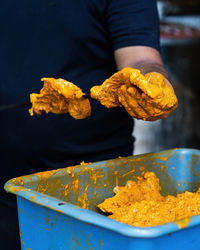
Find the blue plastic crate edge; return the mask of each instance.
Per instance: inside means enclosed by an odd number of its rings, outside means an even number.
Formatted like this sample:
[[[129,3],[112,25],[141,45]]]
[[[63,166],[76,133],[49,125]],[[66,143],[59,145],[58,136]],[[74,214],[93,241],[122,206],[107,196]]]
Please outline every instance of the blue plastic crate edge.
[[[119,222],[111,219],[105,216],[92,211],[81,208],[77,206],[52,197],[47,195],[43,194],[37,192],[21,186],[13,184],[12,180],[10,180],[5,184],[4,188],[6,191],[12,193],[25,199],[40,206],[43,206],[47,208],[66,215],[66,216],[70,216],[84,222],[99,226],[104,228],[110,230],[128,237],[147,238],[153,238],[165,235],[166,234],[174,232],[181,230],[177,223],[170,223],[154,227],[145,228],[135,227],[125,224]],[[174,151],[178,151],[184,154],[192,153],[200,155],[200,151],[195,149],[173,149],[164,151],[158,153],[163,154]],[[200,215],[195,215],[197,216],[192,216],[187,226],[187,228],[195,226],[200,224]],[[156,153],[140,154],[144,157],[151,155],[158,154]],[[105,161],[97,162],[96,161],[95,165],[103,164]],[[131,156],[126,158],[132,158],[140,156],[138,155],[136,156]],[[60,202],[63,205],[59,205]]]

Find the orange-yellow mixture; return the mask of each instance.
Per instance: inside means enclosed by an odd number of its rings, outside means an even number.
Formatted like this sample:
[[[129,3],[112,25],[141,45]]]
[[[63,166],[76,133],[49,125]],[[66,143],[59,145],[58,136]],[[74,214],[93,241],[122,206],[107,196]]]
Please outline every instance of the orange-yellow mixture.
[[[151,121],[164,117],[160,117],[164,114],[166,118],[177,106],[177,99],[175,94],[171,86],[163,76],[162,74],[152,72],[147,74],[144,77],[139,70],[127,67],[113,75],[108,79],[101,85],[92,87],[90,91],[91,93],[91,97],[96,99],[100,101],[102,105],[106,106],[108,108],[123,106],[130,115],[138,119],[147,120]]]
[[[121,187],[118,186],[114,188],[115,196],[107,199],[102,203],[97,206],[104,212],[111,214],[109,217],[118,221],[131,225],[141,227],[146,227],[155,226],[166,223],[175,221],[195,215],[200,214],[200,187],[196,193],[186,191],[185,193],[179,194],[176,196],[169,195],[164,198],[160,193],[159,180],[153,172],[144,172],[142,176],[137,178],[137,182],[133,181],[128,181],[125,186]]]
[[[78,119],[82,119],[90,116],[91,112],[91,108],[90,103],[88,99],[84,97],[84,94],[81,89],[72,83],[61,79],[47,78],[43,78],[40,80],[44,81],[44,87],[40,90],[40,94],[30,94],[30,100],[32,104],[32,108],[29,111],[32,116],[34,112],[40,115],[44,112],[51,112],[56,114],[60,114],[69,113],[73,118]]]

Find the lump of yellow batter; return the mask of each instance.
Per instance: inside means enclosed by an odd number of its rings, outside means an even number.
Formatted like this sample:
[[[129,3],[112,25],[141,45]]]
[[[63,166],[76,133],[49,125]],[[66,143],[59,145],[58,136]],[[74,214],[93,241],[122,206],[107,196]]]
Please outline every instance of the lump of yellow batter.
[[[90,116],[91,112],[91,108],[90,103],[88,99],[84,97],[84,94],[81,89],[72,83],[61,79],[47,78],[43,78],[40,80],[44,81],[44,87],[40,90],[40,94],[30,94],[30,100],[32,104],[32,108],[29,111],[30,115],[34,115],[34,112],[40,115],[44,112],[48,113],[51,112],[56,114],[60,114],[69,113],[73,118],[78,119],[82,119]]]
[[[108,108],[123,106],[130,115],[138,119],[147,120],[152,121],[160,118],[164,115],[167,117],[177,106],[177,99],[172,87],[167,81],[162,74],[152,72],[147,74],[144,77],[139,70],[127,67],[113,75],[108,79],[101,85],[92,87],[90,91],[91,93],[91,97],[100,101],[102,105],[106,106]]]
[[[142,177],[138,177],[138,181],[128,181],[124,187],[119,187],[117,186],[114,190],[115,196],[107,199],[102,203],[97,206],[104,212],[112,214],[108,216],[111,218],[130,225],[141,227],[148,227],[155,226],[166,223],[170,222],[174,222],[181,219],[195,215],[200,214],[200,188],[196,193],[192,193],[187,191],[185,193],[179,194],[176,196],[169,195],[164,198],[160,193],[159,180],[153,172],[145,172]]]

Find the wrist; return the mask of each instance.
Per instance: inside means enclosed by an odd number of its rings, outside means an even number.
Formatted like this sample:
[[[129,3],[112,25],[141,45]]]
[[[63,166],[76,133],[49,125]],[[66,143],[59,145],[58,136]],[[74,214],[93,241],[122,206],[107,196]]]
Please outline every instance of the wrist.
[[[133,68],[139,69],[143,75],[144,75],[150,72],[160,73],[161,74],[169,81],[169,76],[163,64],[155,62],[148,62],[144,61],[146,62],[139,62],[133,66],[135,67]]]

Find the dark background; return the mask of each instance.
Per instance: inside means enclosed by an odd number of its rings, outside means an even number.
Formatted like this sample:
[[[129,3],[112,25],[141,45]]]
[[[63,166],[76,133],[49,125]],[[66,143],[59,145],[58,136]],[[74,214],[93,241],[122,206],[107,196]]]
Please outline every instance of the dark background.
[[[200,149],[200,0],[174,0],[168,1],[164,0],[162,1],[157,1],[160,19],[161,33],[161,50],[164,62],[170,74],[172,84],[178,97],[179,103],[178,109],[171,114],[167,119],[154,122],[150,122],[136,121],[136,125],[134,133],[136,137],[135,154],[156,151],[160,151],[166,149],[179,147]]]

